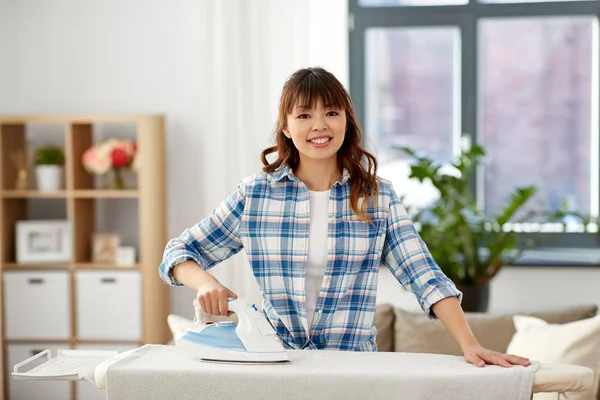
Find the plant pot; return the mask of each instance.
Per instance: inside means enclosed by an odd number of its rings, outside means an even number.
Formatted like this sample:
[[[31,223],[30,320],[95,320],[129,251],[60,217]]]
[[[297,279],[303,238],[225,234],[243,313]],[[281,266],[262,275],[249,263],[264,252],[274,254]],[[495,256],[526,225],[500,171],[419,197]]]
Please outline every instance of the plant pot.
[[[37,190],[46,192],[50,191],[56,191],[62,189],[62,185],[63,169],[61,166],[53,165],[37,165],[36,168],[36,174]]]
[[[481,285],[464,285],[456,284],[457,288],[463,293],[462,307],[465,312],[487,312],[488,308],[490,288],[489,289],[489,284]]]

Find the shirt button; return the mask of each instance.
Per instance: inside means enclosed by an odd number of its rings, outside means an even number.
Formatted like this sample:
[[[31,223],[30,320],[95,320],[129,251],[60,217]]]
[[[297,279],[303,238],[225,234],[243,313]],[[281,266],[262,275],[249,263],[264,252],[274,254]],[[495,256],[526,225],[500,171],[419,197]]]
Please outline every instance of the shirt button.
[[[318,314],[322,314],[322,310],[320,308],[318,311]]]

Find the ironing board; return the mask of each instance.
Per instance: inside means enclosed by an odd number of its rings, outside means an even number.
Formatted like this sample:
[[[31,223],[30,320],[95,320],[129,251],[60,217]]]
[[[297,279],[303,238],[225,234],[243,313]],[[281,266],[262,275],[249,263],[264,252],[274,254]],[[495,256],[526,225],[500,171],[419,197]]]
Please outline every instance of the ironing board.
[[[456,382],[459,376],[463,381],[477,382],[480,386],[489,388],[492,381],[482,385],[487,379],[495,375],[495,383],[501,375],[520,368],[522,379],[529,384],[527,398],[531,393],[548,392],[574,392],[588,390],[593,386],[593,371],[589,368],[567,365],[534,364],[529,368],[519,367],[507,369],[490,365],[480,369],[465,363],[462,357],[427,354],[393,353],[366,353],[315,351],[290,351],[291,364],[276,366],[272,365],[258,366],[213,364],[200,362],[184,354],[174,346],[146,345],[137,349],[117,355],[97,366],[95,370],[95,381],[98,386],[107,390],[107,400],[227,398],[298,398],[317,398],[372,399],[397,397],[403,390],[402,377],[408,377],[414,381],[423,378],[422,386],[431,388],[430,399],[445,398],[456,398],[438,387],[449,389],[448,382]],[[443,376],[439,375],[439,365],[451,365]]]

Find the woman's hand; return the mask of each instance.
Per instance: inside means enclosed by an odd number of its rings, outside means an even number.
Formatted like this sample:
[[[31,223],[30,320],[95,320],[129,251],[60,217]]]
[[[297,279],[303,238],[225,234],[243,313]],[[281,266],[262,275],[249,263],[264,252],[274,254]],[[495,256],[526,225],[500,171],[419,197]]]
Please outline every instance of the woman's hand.
[[[437,317],[442,321],[448,330],[460,344],[464,354],[464,359],[468,362],[482,368],[486,364],[508,367],[515,365],[527,366],[531,364],[527,358],[502,353],[489,350],[481,346],[472,333],[458,300],[454,297],[448,297],[436,303],[432,306],[432,310]]]
[[[463,349],[464,357],[466,361],[479,367],[484,367],[485,364],[496,365],[504,367],[510,367],[514,365],[530,366],[530,362],[528,358],[507,354],[486,349],[479,345],[473,345]]]
[[[212,315],[230,316],[233,312],[228,311],[228,298],[237,298],[238,296],[232,291],[221,284],[216,279],[207,282],[199,287],[197,295],[199,304],[203,312]]]

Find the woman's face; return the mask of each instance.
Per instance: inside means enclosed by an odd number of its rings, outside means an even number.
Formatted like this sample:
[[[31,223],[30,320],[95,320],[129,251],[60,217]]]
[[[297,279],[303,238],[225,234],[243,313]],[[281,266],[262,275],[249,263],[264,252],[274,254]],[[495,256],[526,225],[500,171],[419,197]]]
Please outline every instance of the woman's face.
[[[328,105],[324,105],[319,100],[312,109],[308,108],[301,104],[296,104],[291,113],[287,115],[287,126],[284,130],[284,134],[293,141],[300,154],[300,160],[327,160],[332,158],[337,161],[336,155],[344,141],[346,129],[346,114],[344,110]]]

